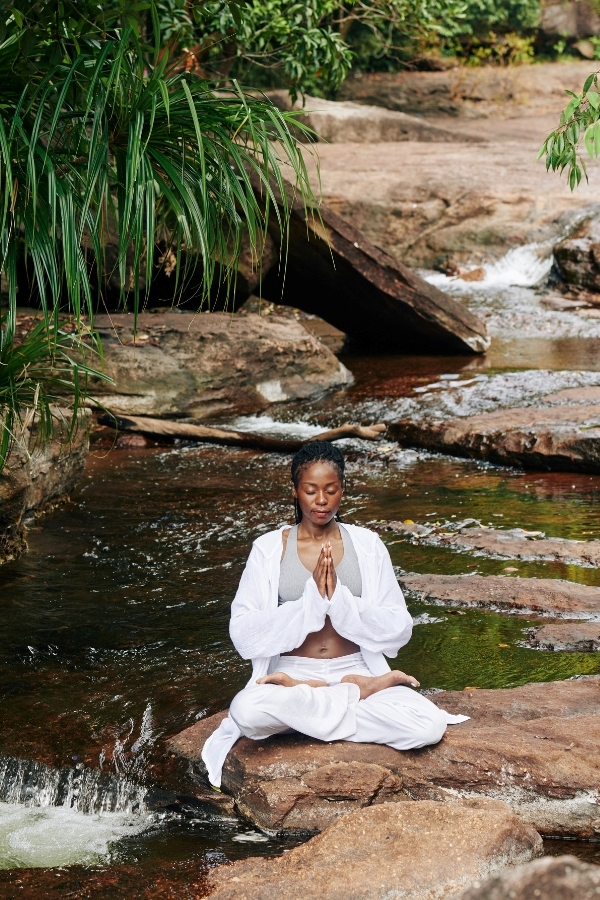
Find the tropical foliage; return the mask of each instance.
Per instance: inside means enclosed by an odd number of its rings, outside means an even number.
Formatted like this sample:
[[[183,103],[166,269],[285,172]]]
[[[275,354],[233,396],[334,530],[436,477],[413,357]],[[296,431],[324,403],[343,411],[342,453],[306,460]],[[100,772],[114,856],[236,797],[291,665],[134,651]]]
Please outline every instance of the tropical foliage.
[[[23,270],[28,271],[35,296],[45,314],[48,365],[67,351],[51,313],[68,309],[80,328],[86,313],[90,322],[108,272],[105,248],[113,241],[123,304],[130,294],[134,311],[139,308],[141,280],[148,285],[154,274],[157,249],[163,259],[176,258],[174,295],[195,269],[200,269],[198,305],[207,299],[216,276],[231,284],[244,233],[258,258],[270,209],[285,221],[288,211],[284,175],[308,203],[314,202],[303,157],[289,127],[296,114],[282,113],[263,97],[245,94],[235,82],[216,93],[214,83],[171,62],[169,51],[163,44],[156,5],[120,3],[108,9],[92,3],[76,3],[15,1],[8,3],[0,59],[3,88],[0,103],[0,267],[8,292],[9,313],[1,330],[2,352],[18,359],[16,330],[10,324],[15,318],[19,285],[21,304],[24,300]],[[25,415],[24,396],[42,402],[45,390],[40,379],[40,389],[29,393],[8,388],[0,397],[6,435],[12,417]],[[80,395],[74,379],[72,397],[76,413]],[[40,348],[40,330],[28,346]],[[273,189],[280,189],[280,206],[275,205]]]
[[[64,423],[66,434],[72,434],[79,424],[79,399],[85,395],[88,376],[105,377],[87,363],[86,359],[98,357],[100,348],[93,332],[74,327],[70,322],[61,322],[57,311],[50,317],[20,317],[18,322],[13,313],[9,311],[0,316],[0,410],[2,417],[0,424],[0,473],[15,442],[28,452],[38,443],[42,444],[53,434],[55,419],[59,419]],[[69,419],[65,409],[65,394],[71,398]]]

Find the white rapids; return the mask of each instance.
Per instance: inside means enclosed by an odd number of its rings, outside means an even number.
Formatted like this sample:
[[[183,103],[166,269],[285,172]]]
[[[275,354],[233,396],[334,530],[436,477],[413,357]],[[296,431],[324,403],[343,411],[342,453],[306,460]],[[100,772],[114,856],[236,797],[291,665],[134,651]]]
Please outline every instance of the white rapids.
[[[126,837],[139,833],[149,827],[144,817],[127,813],[114,812],[88,815],[75,809],[63,806],[33,807],[12,803],[0,802],[0,869],[23,867],[53,867],[77,864],[93,864],[110,860],[112,844]]]

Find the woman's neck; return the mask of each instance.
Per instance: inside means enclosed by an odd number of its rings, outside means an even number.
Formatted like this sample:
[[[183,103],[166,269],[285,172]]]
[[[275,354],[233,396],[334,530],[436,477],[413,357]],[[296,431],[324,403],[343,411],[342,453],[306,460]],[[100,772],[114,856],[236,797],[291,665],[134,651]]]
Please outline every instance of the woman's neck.
[[[318,542],[323,542],[329,539],[337,537],[339,533],[339,529],[335,519],[330,520],[326,525],[318,525],[303,518],[298,525],[298,533],[300,537]]]

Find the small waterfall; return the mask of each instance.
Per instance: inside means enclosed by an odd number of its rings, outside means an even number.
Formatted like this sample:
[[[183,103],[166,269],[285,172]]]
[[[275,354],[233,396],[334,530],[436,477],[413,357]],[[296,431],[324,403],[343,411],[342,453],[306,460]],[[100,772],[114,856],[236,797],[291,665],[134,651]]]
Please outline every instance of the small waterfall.
[[[73,768],[56,769],[41,763],[0,755],[0,802],[36,807],[49,807],[60,806],[72,809],[87,815],[96,815],[106,813],[130,813],[143,814],[146,810],[145,800],[147,789],[133,782],[80,764]]]

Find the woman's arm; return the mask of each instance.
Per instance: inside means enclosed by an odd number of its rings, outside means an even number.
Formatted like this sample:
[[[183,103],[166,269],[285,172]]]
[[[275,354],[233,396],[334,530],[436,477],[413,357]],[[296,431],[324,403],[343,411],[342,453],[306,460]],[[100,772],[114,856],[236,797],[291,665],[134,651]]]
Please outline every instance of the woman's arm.
[[[268,602],[269,585],[262,556],[259,550],[253,548],[242,576],[239,587],[233,602],[230,624],[230,635],[236,649],[242,658],[268,657],[291,651],[302,644],[308,634],[323,629],[325,618],[331,604],[320,595],[313,576],[308,578],[304,591],[299,600],[285,603],[276,608],[265,608]]]
[[[372,603],[355,596],[338,581],[330,601],[328,614],[335,629],[341,636],[372,652],[382,652],[389,657],[395,657],[401,647],[409,642],[412,632],[412,618],[408,612],[402,592],[398,584],[388,552],[382,542],[378,539],[378,583],[373,594],[376,600]]]

